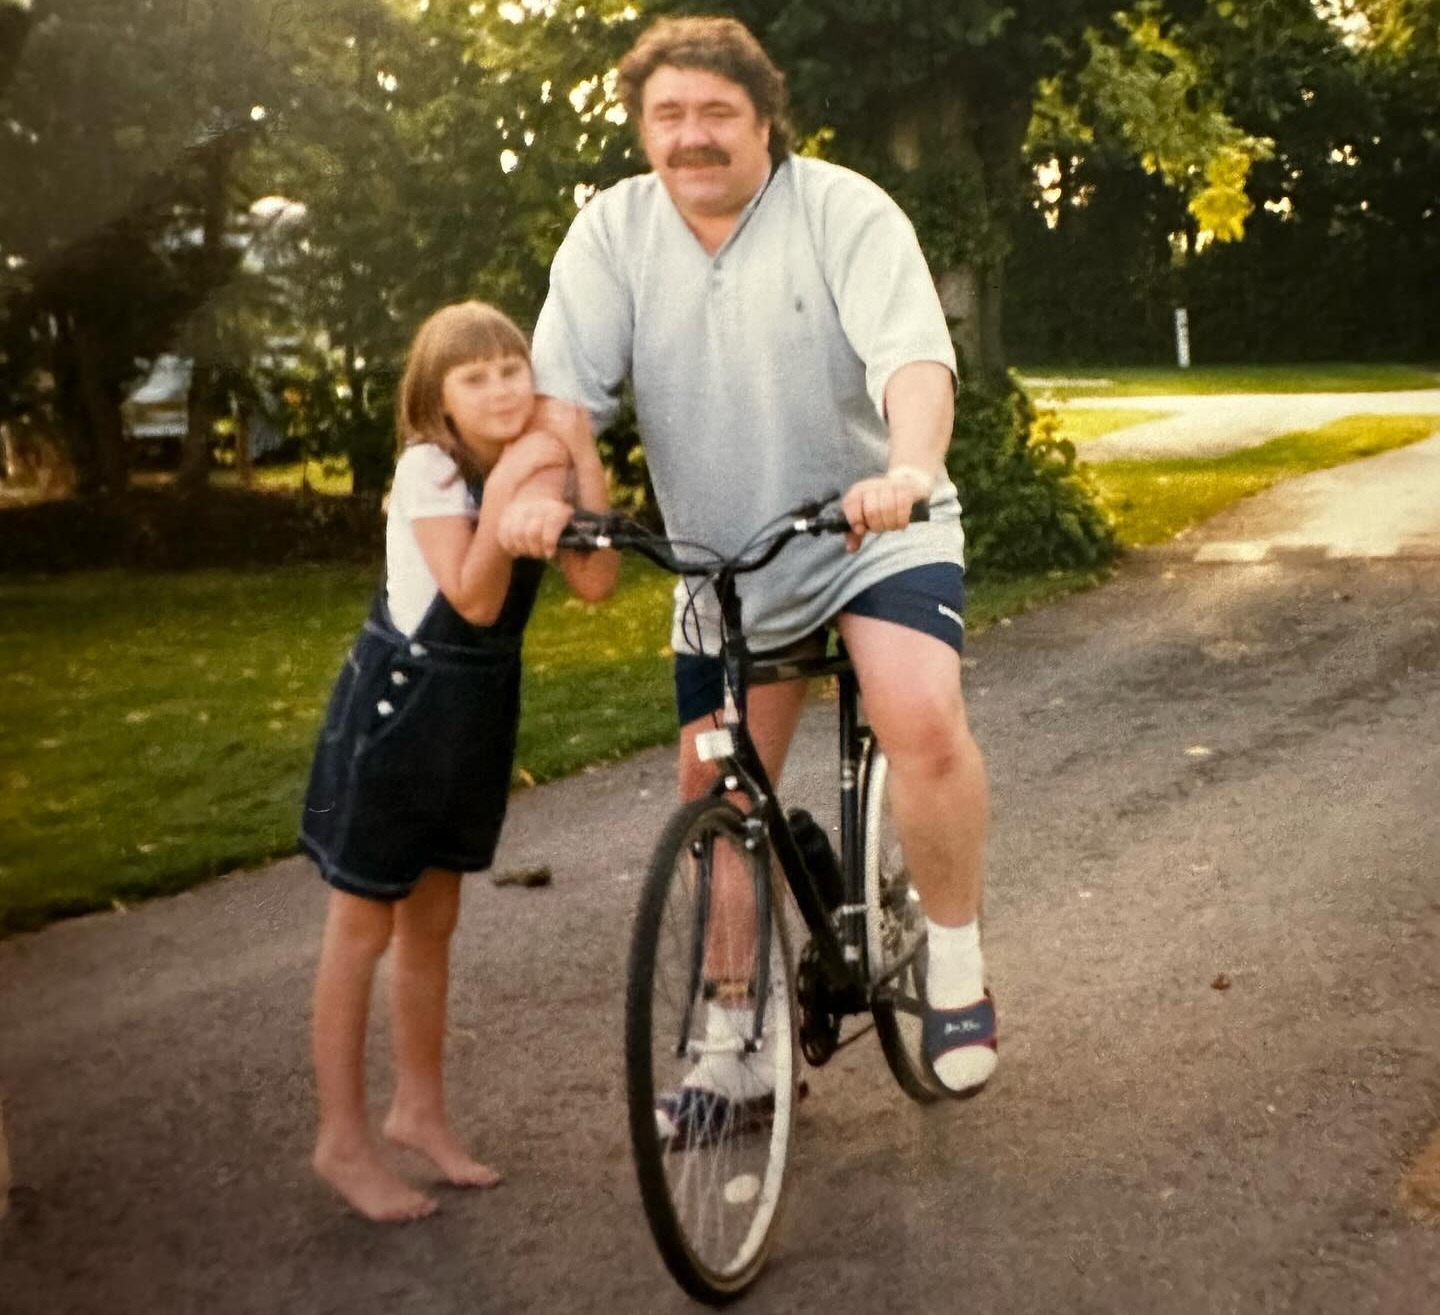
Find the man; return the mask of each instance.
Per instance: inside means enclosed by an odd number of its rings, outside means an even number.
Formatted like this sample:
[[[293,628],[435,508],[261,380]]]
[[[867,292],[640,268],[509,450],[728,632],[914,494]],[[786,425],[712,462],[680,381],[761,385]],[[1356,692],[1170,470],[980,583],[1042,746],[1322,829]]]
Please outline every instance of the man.
[[[833,618],[853,659],[871,725],[890,761],[892,806],[902,846],[929,921],[927,1053],[940,1081],[958,1096],[977,1092],[995,1067],[995,1015],[985,989],[978,930],[988,793],[982,757],[968,729],[960,685],[964,595],[959,505],[942,466],[953,423],[955,357],[943,314],[912,227],[894,202],[870,181],[829,163],[790,154],[783,78],[745,27],[725,18],[680,18],[652,24],[619,65],[619,92],[653,171],[600,193],[580,212],[557,255],[533,346],[538,389],[588,408],[598,431],[614,418],[620,388],[631,381],[645,453],[668,533],[733,553],[764,521],[838,484],[853,533],[795,541],[767,570],[744,578],[742,593],[751,647],[760,652],[803,642]],[[712,768],[696,759],[695,736],[712,725],[723,698],[720,665],[705,642],[715,609],[700,597],[700,634],[683,583],[678,590],[674,637],[682,794],[696,798],[713,782]],[[751,728],[772,779],[777,778],[802,708],[803,682],[759,687],[749,694]],[[564,512],[514,529],[512,549],[549,555]],[[696,1081],[727,1096],[724,1063],[712,1062]],[[931,520],[896,534],[921,497],[931,502]],[[967,1044],[946,1049],[946,1034]]]

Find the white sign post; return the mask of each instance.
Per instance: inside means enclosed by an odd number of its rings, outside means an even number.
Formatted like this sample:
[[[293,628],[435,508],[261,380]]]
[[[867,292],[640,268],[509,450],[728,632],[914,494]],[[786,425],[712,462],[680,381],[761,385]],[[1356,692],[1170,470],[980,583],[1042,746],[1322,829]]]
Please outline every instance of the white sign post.
[[[1185,307],[1177,307],[1174,312],[1176,351],[1177,363],[1180,369],[1190,368],[1191,360],[1188,326],[1188,313]]]

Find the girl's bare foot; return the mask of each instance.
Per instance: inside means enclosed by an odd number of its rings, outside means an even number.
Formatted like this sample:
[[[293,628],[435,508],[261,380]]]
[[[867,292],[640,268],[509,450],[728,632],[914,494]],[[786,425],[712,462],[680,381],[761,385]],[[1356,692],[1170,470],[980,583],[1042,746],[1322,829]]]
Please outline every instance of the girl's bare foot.
[[[476,1188],[493,1188],[504,1180],[500,1173],[476,1160],[467,1150],[446,1122],[442,1119],[408,1118],[392,1110],[383,1125],[383,1135],[393,1143],[419,1153],[433,1162],[452,1185]]]
[[[439,1202],[410,1187],[385,1165],[372,1146],[364,1146],[351,1150],[341,1150],[323,1145],[318,1145],[311,1162],[316,1173],[336,1189],[352,1208],[367,1218],[377,1222],[408,1222],[429,1216],[439,1208]]]

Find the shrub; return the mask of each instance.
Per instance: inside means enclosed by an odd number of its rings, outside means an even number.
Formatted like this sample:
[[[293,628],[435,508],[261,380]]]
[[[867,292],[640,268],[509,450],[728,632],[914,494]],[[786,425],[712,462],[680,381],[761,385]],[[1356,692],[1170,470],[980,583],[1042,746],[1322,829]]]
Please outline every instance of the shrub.
[[[947,459],[948,470],[959,490],[965,517],[968,569],[972,578],[1013,576],[1059,569],[1085,569],[1106,565],[1117,551],[1113,525],[1094,499],[1092,488],[1078,464],[1073,444],[1056,436],[1054,418],[1039,420],[1027,394],[1014,382],[1007,392],[997,394],[964,390],[957,402],[955,429]]]

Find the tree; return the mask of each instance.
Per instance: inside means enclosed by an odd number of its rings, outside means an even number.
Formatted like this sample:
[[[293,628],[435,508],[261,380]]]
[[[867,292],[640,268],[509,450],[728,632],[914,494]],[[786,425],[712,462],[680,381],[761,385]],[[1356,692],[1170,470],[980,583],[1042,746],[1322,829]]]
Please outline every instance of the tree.
[[[118,406],[139,361],[161,351],[217,285],[230,276],[234,262],[194,239],[218,163],[244,150],[253,128],[248,112],[277,72],[267,41],[280,0],[152,0],[137,6],[117,0],[54,0],[25,13],[26,23],[8,22],[10,79],[0,89],[8,131],[0,135],[0,173],[22,183],[6,190],[0,209],[0,347],[10,384],[0,402],[4,415],[41,416],[68,448],[82,493],[123,489],[128,469]]]
[[[1031,438],[1032,411],[1011,378],[1002,322],[1005,271],[1014,222],[1029,198],[1024,143],[1046,82],[1077,79],[1106,50],[1156,42],[1163,34],[1159,18],[1147,14],[1119,24],[1106,0],[1050,0],[1022,5],[993,0],[742,0],[732,7],[786,72],[798,126],[823,152],[873,178],[894,195],[913,220],[931,265],[957,348],[963,386],[949,463],[971,516],[971,564],[999,572],[1095,563],[1110,553],[1110,533],[1078,479],[1070,446]],[[1129,69],[1137,97],[1168,87],[1162,75],[1140,78],[1144,61],[1134,58]],[[1199,145],[1171,170],[1175,181],[1192,188],[1189,165],[1210,162]],[[703,12],[709,5],[652,3],[648,11]],[[1135,137],[1143,137],[1147,119],[1134,115]],[[1178,97],[1186,121],[1197,109]]]
[[[1004,390],[1009,366],[1002,329],[1003,282],[1012,222],[1029,197],[1025,144],[1037,103],[1049,85],[1081,86],[1127,127],[1133,141],[1176,186],[1209,194],[1210,204],[1244,195],[1222,171],[1221,152],[1232,170],[1249,162],[1244,135],[1229,130],[1210,104],[1195,103],[1202,79],[1174,74],[1177,53],[1159,11],[1144,7],[1131,16],[1102,0],[1050,0],[1022,5],[996,0],[852,0],[838,2],[748,0],[733,7],[787,72],[798,119],[808,131],[828,130],[828,152],[884,184],[910,212],[933,265],[969,383]]]
[[[1196,352],[1207,359],[1334,358],[1370,355],[1423,359],[1435,352],[1440,319],[1428,290],[1440,279],[1440,243],[1433,220],[1440,211],[1440,145],[1432,129],[1440,49],[1422,38],[1440,5],[1425,3],[1317,6],[1309,0],[1270,0],[1244,5],[1215,0],[1190,16],[1189,45],[1204,50],[1207,75],[1228,116],[1243,132],[1275,143],[1244,180],[1250,206],[1244,244],[1206,246],[1172,200],[1137,176],[1127,149],[1107,127],[1084,140],[1052,124],[1046,137],[1031,135],[1036,162],[1059,159],[1064,165],[1020,227],[1022,283],[1014,298],[1031,359],[1155,359],[1168,341],[1168,307],[1187,304]],[[1063,307],[1081,330],[1066,339],[1050,330],[1048,307]],[[1176,266],[1168,258],[1169,238],[1188,231],[1188,258]]]

